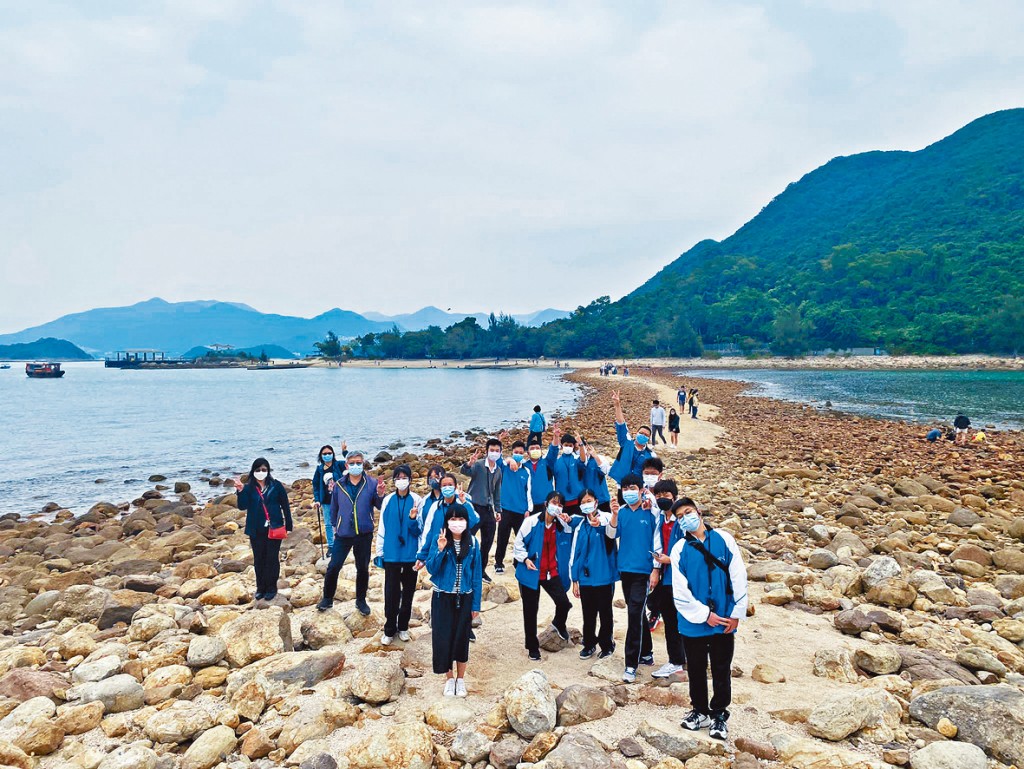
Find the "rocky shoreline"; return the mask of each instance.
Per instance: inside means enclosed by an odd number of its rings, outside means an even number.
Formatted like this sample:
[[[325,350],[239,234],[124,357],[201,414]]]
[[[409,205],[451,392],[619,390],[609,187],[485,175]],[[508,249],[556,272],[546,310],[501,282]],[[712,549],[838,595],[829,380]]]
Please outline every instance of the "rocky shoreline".
[[[296,528],[284,545],[281,589],[273,604],[252,604],[251,556],[232,494],[199,505],[184,486],[146,494],[126,512],[102,502],[80,517],[57,510],[55,520],[0,518],[0,766],[88,769],[197,769],[292,766],[359,769],[493,767],[660,769],[769,766],[870,768],[907,765],[920,769],[1024,765],[1024,437],[1018,432],[995,432],[984,445],[927,444],[916,426],[856,417],[742,395],[741,382],[701,380],[702,400],[719,408],[715,420],[726,434],[714,447],[665,454],[669,474],[709,509],[712,524],[732,531],[749,555],[753,616],[740,626],[731,742],[725,746],[677,727],[688,703],[685,679],[622,685],[620,659],[587,663],[552,633],[542,639],[548,657],[531,664],[522,649],[518,587],[510,573],[486,588],[479,642],[471,650],[468,699],[442,700],[429,663],[429,590],[417,590],[411,642],[380,648],[382,572],[371,573],[370,617],[353,612],[354,568],[344,569],[335,611],[316,613],[324,568],[308,479],[290,486]],[[568,374],[585,391],[578,410],[561,424],[614,454],[609,389],[622,388],[628,419],[644,422],[654,384],[676,385],[668,370],[651,370],[627,380]],[[380,458],[372,475],[409,460],[420,492],[428,463],[457,467],[473,448],[441,443],[424,454]],[[616,636],[625,631],[623,611],[616,609]]]

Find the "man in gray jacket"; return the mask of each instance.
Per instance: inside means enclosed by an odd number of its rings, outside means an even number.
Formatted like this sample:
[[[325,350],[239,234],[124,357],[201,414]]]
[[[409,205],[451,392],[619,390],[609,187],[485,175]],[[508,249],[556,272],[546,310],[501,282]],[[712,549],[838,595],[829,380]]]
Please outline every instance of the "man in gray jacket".
[[[479,450],[474,454],[471,460],[461,467],[461,473],[470,478],[468,492],[475,510],[480,517],[479,523],[481,555],[483,567],[482,578],[485,582],[493,581],[485,569],[495,537],[496,525],[500,521],[502,470],[499,464],[502,452],[502,442],[496,438],[490,438],[486,443],[486,457],[479,460]]]

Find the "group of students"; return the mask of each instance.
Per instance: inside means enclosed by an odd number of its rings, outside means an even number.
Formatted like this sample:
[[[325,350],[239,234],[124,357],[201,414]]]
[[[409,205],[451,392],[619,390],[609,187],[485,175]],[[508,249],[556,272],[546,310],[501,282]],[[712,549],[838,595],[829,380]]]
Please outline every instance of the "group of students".
[[[651,449],[651,426],[644,425],[630,435],[617,391],[612,394],[618,451],[614,460],[602,457],[581,440],[554,427],[548,449],[541,445],[546,424],[534,419],[528,441],[514,441],[506,457],[501,437],[487,440],[483,458],[476,455],[459,470],[469,481],[466,490],[455,475],[438,464],[427,469],[428,492],[422,497],[411,490],[412,468],[402,463],[392,470],[393,492],[383,479],[367,475],[363,453],[345,450],[340,460],[330,445],[322,447],[313,480],[313,501],[326,520],[326,538],[330,554],[319,611],[332,607],[340,570],[351,552],[356,564],[356,609],[369,615],[367,596],[370,561],[384,570],[384,625],[381,644],[407,639],[418,572],[426,568],[432,584],[431,613],[433,670],[445,676],[444,696],[466,696],[465,673],[481,600],[495,535],[494,571],[501,574],[512,533],[515,575],[520,587],[525,647],[530,660],[541,660],[537,627],[541,591],[554,603],[553,631],[568,642],[569,592],[580,601],[583,617],[581,659],[609,657],[615,653],[612,609],[616,582],[620,584],[627,609],[623,681],[635,682],[639,666],[655,665],[648,611],[660,615],[664,623],[667,661],[651,675],[665,678],[687,668],[692,706],[682,726],[694,730],[709,728],[710,736],[726,739],[734,634],[747,606],[745,565],[733,537],[710,527],[693,499],[680,497],[676,482],[663,477],[664,465]],[[252,542],[258,599],[276,596],[280,540],[269,539],[271,529],[293,526],[286,493],[269,475],[269,464],[262,457],[254,462],[247,484],[238,483],[238,506],[247,512],[246,532]],[[709,701],[706,677],[709,659],[715,695]],[[617,484],[614,499],[609,491],[608,476]],[[381,511],[375,528],[373,510]]]

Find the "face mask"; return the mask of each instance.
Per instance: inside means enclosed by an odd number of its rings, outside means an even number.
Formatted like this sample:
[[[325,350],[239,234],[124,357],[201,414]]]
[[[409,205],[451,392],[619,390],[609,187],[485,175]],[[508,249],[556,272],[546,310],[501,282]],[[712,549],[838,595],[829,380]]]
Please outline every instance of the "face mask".
[[[538,460],[542,454],[541,450],[537,449],[531,449],[530,452],[530,457],[535,460]]]
[[[623,498],[626,504],[632,506],[638,503],[640,499],[640,492],[635,489],[629,489],[622,492],[623,494]]]
[[[684,531],[692,533],[698,529],[700,525],[700,517],[698,513],[694,512],[688,512],[679,520],[679,524]]]
[[[255,471],[253,474],[256,480],[263,481],[268,477],[268,471]]]
[[[446,487],[442,487],[441,490],[442,496],[447,499],[450,499],[454,497],[456,493],[456,490],[454,486],[450,486]]]
[[[350,475],[357,476],[361,475],[363,472],[363,464],[353,464],[348,466],[348,471]]]
[[[329,463],[334,460],[333,459],[333,454],[323,454],[322,457],[322,461],[325,463]]]
[[[647,435],[643,434],[638,434],[635,439],[635,443],[641,447],[647,444],[649,439]]]
[[[562,507],[559,506],[552,503],[547,505],[547,513],[553,517],[559,516],[562,512]]]
[[[463,519],[449,520],[448,527],[453,534],[461,534],[466,530],[467,522]]]
[[[487,457],[490,461],[495,462],[501,457],[501,451],[488,451]]]
[[[581,513],[588,516],[592,514],[596,509],[596,504],[592,502],[588,502],[586,503],[581,503],[580,508]]]
[[[400,478],[395,480],[395,486],[398,491],[403,491],[408,488],[410,483],[409,479],[404,478]]]
[[[525,455],[521,454],[514,454],[512,458],[517,464],[523,464],[526,460]]]
[[[440,489],[440,483],[439,479],[435,478],[431,478],[428,482],[431,489]]]
[[[574,451],[574,447],[571,445],[564,445],[561,449],[562,455],[571,455]]]
[[[667,513],[671,508],[674,500],[667,498],[658,498],[656,502],[659,509]]]
[[[643,474],[643,481],[646,488],[651,488],[657,483],[659,479],[659,475],[649,474]]]

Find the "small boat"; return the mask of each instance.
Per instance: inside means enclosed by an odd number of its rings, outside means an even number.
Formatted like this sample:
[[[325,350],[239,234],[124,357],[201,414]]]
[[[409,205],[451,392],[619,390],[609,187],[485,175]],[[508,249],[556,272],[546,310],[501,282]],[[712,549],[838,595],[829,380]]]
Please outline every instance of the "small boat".
[[[278,364],[266,362],[253,365],[247,365],[245,369],[252,371],[279,370],[301,369],[310,367],[313,364],[307,363],[298,363],[300,362]]]
[[[61,363],[26,363],[26,375],[31,378],[58,378],[63,377],[66,372],[61,367]]]
[[[0,364],[0,370],[4,370],[12,368],[10,364]]]

